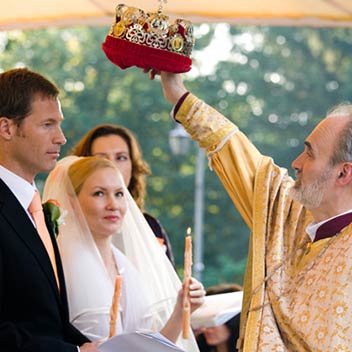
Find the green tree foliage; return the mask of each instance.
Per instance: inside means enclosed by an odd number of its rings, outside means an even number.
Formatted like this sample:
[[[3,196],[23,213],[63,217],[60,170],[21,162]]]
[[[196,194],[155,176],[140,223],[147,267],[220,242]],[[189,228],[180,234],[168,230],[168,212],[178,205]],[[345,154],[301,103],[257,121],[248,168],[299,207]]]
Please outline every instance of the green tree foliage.
[[[194,58],[193,71],[185,77],[188,88],[233,121],[248,135],[262,153],[272,156],[277,164],[289,169],[292,161],[301,151],[304,139],[329,108],[338,103],[350,100],[352,86],[348,83],[352,73],[352,62],[350,57],[352,37],[351,29],[333,29],[270,27],[233,27],[225,25],[215,26],[200,25],[195,28],[197,39],[193,54]],[[163,98],[159,82],[152,82],[139,69],[120,70],[108,61],[101,49],[101,44],[108,31],[107,27],[86,28],[86,27],[28,31],[14,31],[0,33],[0,70],[21,66],[27,66],[44,74],[57,83],[61,90],[61,98],[65,119],[63,127],[68,141],[62,152],[64,156],[84,133],[97,124],[106,122],[124,125],[134,131],[142,147],[145,159],[150,163],[153,173],[148,179],[148,197],[146,203],[147,210],[160,219],[170,236],[180,274],[182,267],[185,230],[193,224],[194,200],[194,181],[196,154],[196,147],[186,156],[176,157],[169,152],[168,132],[175,126],[169,116],[170,106]],[[215,174],[207,168],[205,172],[204,253],[205,269],[203,273],[203,280],[206,286],[226,281],[235,281],[242,283],[246,261],[249,230],[238,214]],[[211,54],[226,54],[226,59],[221,59],[215,67],[209,60]]]

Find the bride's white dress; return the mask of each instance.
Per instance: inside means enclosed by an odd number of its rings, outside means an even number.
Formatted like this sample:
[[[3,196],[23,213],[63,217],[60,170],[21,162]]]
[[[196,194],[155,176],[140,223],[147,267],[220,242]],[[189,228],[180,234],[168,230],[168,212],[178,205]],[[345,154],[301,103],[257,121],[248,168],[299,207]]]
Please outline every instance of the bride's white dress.
[[[116,264],[122,276],[122,287],[116,333],[120,334],[124,332],[130,332],[142,329],[151,329],[153,324],[152,317],[150,313],[150,303],[147,286],[143,283],[143,279],[140,274],[133,266],[122,252],[113,247]],[[92,341],[100,341],[105,339],[109,335],[110,323],[110,310],[111,304],[96,309],[90,309],[75,313],[76,316],[70,316],[71,322],[76,327]],[[68,289],[68,296],[70,302],[70,296],[74,293],[71,285]]]

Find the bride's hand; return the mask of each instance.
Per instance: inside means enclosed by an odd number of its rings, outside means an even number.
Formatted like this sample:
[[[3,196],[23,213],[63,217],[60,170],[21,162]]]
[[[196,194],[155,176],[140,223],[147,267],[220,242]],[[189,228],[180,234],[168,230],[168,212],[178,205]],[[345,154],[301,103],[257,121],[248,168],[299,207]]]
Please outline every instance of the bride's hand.
[[[199,308],[204,302],[204,297],[206,293],[203,286],[201,282],[192,277],[190,280],[191,280],[189,288],[189,292],[191,307],[191,312],[192,312]]]
[[[91,342],[89,343],[84,343],[84,344],[79,347],[81,348],[79,348],[81,352],[99,352],[98,347],[100,343],[101,342]]]

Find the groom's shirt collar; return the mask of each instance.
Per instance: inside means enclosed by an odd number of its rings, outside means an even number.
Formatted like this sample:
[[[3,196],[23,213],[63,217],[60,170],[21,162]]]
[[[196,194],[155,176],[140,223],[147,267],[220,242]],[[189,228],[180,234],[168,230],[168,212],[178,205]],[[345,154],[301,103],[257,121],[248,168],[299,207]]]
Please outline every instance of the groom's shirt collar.
[[[21,177],[7,169],[0,164],[0,179],[5,183],[15,196],[25,210],[27,211],[30,204],[34,195],[36,189],[35,185],[30,183]]]

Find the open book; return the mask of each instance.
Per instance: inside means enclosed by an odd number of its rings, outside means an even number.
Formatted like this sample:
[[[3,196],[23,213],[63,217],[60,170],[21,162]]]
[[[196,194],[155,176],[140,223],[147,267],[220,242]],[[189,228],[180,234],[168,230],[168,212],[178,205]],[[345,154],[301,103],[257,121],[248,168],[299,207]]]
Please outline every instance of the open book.
[[[207,327],[216,326],[224,324],[229,320],[241,312],[243,294],[243,291],[234,292],[218,294],[213,295],[205,296],[205,300],[204,304],[191,314],[191,325],[193,329],[197,329],[201,327]]]
[[[98,350],[102,352],[152,352],[184,352],[184,350],[180,348],[176,345],[167,339],[162,335],[158,332],[142,331],[138,331],[134,332],[116,335],[110,339],[104,342],[98,346]]]

